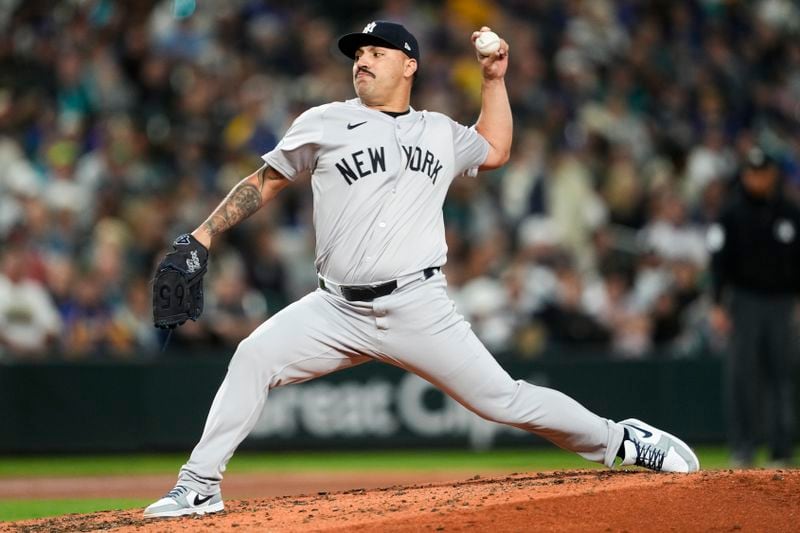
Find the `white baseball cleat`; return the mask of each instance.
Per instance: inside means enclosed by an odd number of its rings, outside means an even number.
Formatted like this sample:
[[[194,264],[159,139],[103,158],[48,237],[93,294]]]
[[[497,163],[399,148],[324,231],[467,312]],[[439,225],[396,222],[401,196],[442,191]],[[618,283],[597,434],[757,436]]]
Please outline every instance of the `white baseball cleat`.
[[[620,465],[632,465],[641,466],[655,471],[689,473],[698,471],[700,466],[698,458],[689,446],[675,436],[647,424],[637,419],[630,418],[619,422],[625,429],[625,436],[623,442],[624,456]]]
[[[196,514],[200,515],[209,513],[213,513],[223,511],[224,507],[220,491],[212,495],[204,496],[199,494],[195,491],[181,485],[179,485],[174,488],[164,497],[147,507],[144,511],[144,518],[173,517]]]

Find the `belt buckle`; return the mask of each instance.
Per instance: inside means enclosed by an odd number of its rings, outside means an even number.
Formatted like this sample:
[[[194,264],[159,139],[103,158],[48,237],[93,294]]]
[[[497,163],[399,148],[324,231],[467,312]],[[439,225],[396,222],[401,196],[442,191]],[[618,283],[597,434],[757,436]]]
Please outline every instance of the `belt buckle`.
[[[396,280],[392,280],[378,285],[352,286],[340,286],[342,296],[349,301],[372,302],[377,298],[390,294],[396,290],[398,285]]]
[[[357,301],[368,302],[374,300],[375,296],[375,290],[370,286],[359,287],[351,286],[340,286],[341,295],[348,301]],[[365,292],[366,294],[362,296]]]

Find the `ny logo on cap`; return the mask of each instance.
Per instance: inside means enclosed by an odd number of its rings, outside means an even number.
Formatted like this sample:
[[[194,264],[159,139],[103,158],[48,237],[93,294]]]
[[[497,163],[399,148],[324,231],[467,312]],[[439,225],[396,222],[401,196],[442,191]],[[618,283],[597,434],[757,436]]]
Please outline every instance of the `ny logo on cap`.
[[[372,33],[376,26],[376,22],[372,21],[374,22],[371,22],[365,26],[362,32],[365,33]]]

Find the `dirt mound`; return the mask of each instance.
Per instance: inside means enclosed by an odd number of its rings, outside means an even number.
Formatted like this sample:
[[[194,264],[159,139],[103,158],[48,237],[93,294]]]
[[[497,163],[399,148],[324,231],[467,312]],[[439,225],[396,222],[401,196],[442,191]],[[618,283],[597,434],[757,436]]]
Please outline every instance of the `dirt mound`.
[[[91,531],[108,530],[123,532],[206,531],[408,531],[478,531],[507,532],[532,531],[793,531],[800,525],[800,470],[753,470],[749,471],[711,471],[688,475],[673,475],[626,471],[578,471],[523,474],[483,479],[478,476],[462,482],[369,489],[244,501],[227,501],[224,513],[206,517],[148,520],[141,519],[141,510],[94,513],[6,524],[5,530],[15,532]]]

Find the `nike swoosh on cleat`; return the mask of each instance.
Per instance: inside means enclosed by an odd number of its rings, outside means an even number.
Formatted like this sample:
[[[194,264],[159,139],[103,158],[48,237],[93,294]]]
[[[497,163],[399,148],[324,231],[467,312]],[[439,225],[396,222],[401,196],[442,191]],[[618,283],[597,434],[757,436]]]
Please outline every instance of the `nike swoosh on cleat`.
[[[203,504],[209,501],[213,496],[214,495],[207,496],[203,498],[200,498],[200,496],[196,494],[194,500],[193,504],[194,506],[198,506]]]
[[[368,121],[364,121],[356,124],[352,124],[348,123],[347,125],[347,129],[350,130],[351,130],[357,127],[366,123]]]
[[[628,428],[629,427],[635,429],[640,432],[642,433],[643,438],[649,438],[653,436],[652,432],[650,432],[644,429],[634,425],[630,424],[626,424]]]

